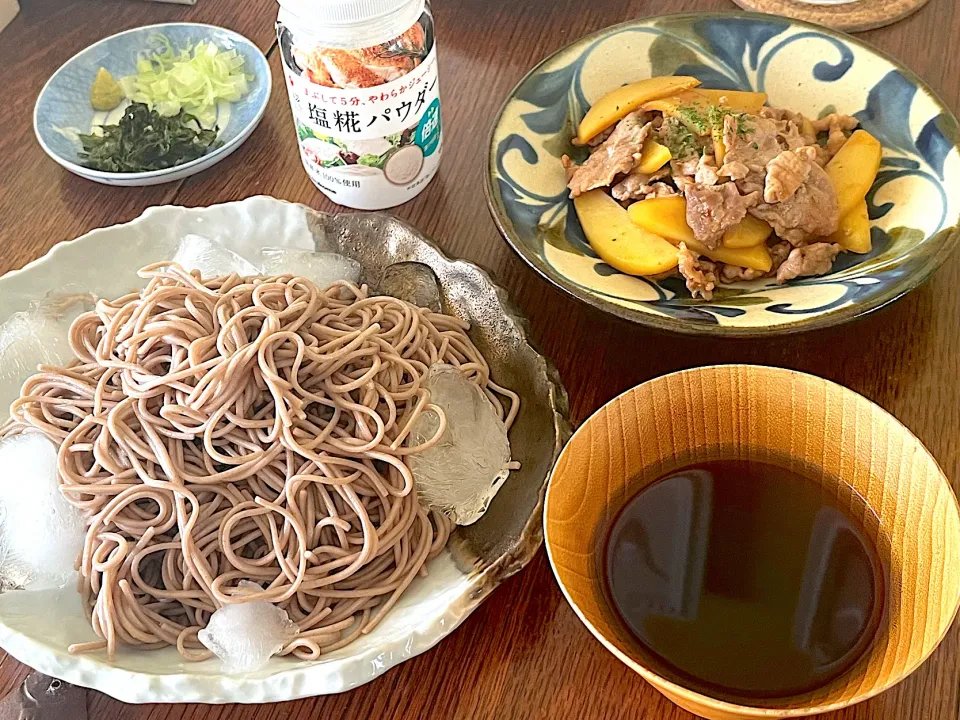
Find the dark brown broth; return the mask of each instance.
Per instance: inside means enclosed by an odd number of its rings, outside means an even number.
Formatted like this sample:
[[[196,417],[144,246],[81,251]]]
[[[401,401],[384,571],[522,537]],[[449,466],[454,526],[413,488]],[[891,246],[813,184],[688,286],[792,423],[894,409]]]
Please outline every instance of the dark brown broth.
[[[652,661],[652,669],[706,694],[745,699],[788,697],[821,687],[848,670],[865,653],[877,631],[883,605],[884,577],[877,550],[859,525],[815,481],[771,464],[721,460],[678,471],[644,488],[624,506],[612,524],[605,549],[606,590],[620,620]]]

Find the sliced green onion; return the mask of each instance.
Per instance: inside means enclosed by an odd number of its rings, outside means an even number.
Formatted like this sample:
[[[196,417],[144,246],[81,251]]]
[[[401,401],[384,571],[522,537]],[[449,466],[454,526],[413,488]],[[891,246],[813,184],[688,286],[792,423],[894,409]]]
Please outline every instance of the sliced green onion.
[[[244,73],[244,58],[235,49],[221,50],[211,42],[199,42],[196,46],[175,51],[169,39],[161,33],[150,37],[151,44],[160,45],[159,49],[137,61],[137,74],[121,79],[120,83],[127,97],[133,102],[145,103],[163,116],[175,116],[182,110],[194,116],[206,127],[211,127],[216,119],[216,106],[219,101],[237,102],[248,93],[254,76]]]

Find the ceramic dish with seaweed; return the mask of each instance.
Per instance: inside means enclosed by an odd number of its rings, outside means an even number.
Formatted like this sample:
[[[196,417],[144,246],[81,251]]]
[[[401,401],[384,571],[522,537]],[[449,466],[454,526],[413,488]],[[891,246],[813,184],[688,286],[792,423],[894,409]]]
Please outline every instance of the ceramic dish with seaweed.
[[[955,243],[960,204],[960,156],[956,118],[920,79],[891,59],[851,37],[800,22],[756,14],[718,13],[668,16],[626,23],[589,36],[548,58],[526,76],[508,98],[492,131],[487,189],[490,207],[499,228],[516,251],[543,276],[572,295],[610,313],[660,329],[687,333],[744,336],[794,332],[843,322],[891,302],[922,283],[943,261]],[[852,116],[883,146],[880,170],[866,197],[872,249],[866,254],[843,253],[826,276],[798,278],[780,286],[772,277],[719,286],[710,302],[692,298],[680,276],[657,279],[624,275],[602,260],[591,247],[569,199],[562,156],[586,154],[570,142],[589,108],[607,93],[626,84],[658,76],[689,76],[711,89],[765,93],[768,104],[820,119],[834,112]]]
[[[34,131],[45,153],[70,172],[99,183],[116,186],[142,186],[178,181],[207,169],[234,152],[254,132],[265,112],[272,85],[270,69],[262,52],[251,41],[227,29],[195,23],[168,23],[131,29],[104,39],[79,52],[58,69],[42,89],[34,110]],[[91,155],[85,137],[111,135],[111,126],[127,127],[122,141],[117,139],[109,145],[128,149],[121,168],[117,163],[103,164],[98,152]],[[170,78],[175,72],[180,90],[191,89],[191,99],[204,98],[201,111],[189,105],[162,108],[161,97],[179,97]],[[212,76],[201,72],[225,67],[211,68],[211,55],[218,55],[233,72],[231,77],[218,76],[221,85],[238,78],[241,86],[218,87]],[[150,71],[151,57],[172,60],[200,56],[198,63],[182,63],[166,74]],[[145,128],[153,129],[149,136],[139,134],[137,143],[130,142],[134,133],[143,133]],[[161,118],[167,127],[162,134],[156,126]],[[99,104],[109,95],[114,94],[113,103]],[[165,162],[157,162],[162,154],[170,153]],[[182,151],[171,154],[172,144]]]

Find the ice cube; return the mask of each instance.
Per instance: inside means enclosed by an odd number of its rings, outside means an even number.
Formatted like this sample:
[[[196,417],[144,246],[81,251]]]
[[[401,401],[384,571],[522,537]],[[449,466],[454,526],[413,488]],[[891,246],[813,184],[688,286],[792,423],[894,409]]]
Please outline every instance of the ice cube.
[[[57,463],[57,449],[54,443],[39,432],[30,431],[0,441],[0,587],[20,587],[30,590],[62,587],[74,577],[75,562],[82,550],[85,532],[85,522],[80,510],[68,503],[59,490]]]
[[[243,602],[226,605],[214,612],[205,629],[198,631],[199,641],[221,659],[224,671],[230,673],[252,672],[261,668],[298,633],[298,628],[285,611],[264,600],[250,600]],[[263,590],[260,586],[248,581],[240,581],[239,588],[255,592]]]
[[[438,443],[429,449],[410,455],[409,459],[419,496],[424,504],[442,513],[459,525],[469,525],[480,518],[509,474],[510,450],[506,428],[493,405],[478,386],[464,377],[458,368],[443,363],[430,366],[423,385],[430,391],[430,402],[443,409],[447,422],[446,430]],[[439,417],[433,412],[424,412],[417,420],[411,432],[412,445],[417,445],[434,436],[439,428]]]
[[[241,276],[251,276],[261,274],[257,267],[241,256],[221,243],[199,235],[187,234],[181,241],[172,261],[189,271],[199,270],[204,279],[215,278],[235,273]]]
[[[21,382],[36,371],[39,364],[62,365],[73,356],[68,341],[69,326],[63,326],[36,309],[14,313],[0,328],[0,372],[6,378],[10,378]]]
[[[69,344],[69,332],[72,321],[80,314],[93,308],[94,298],[90,294],[58,292],[51,293],[42,300],[32,304],[28,310],[14,313],[0,327],[0,406],[7,407],[17,396],[24,380],[37,371],[38,364],[64,365],[74,357]]]
[[[361,265],[354,260],[335,253],[315,252],[307,250],[279,248],[264,248],[261,252],[261,264],[264,274],[273,275],[294,274],[312,281],[320,288],[326,288],[337,281],[347,281],[354,284],[359,282],[361,271]]]

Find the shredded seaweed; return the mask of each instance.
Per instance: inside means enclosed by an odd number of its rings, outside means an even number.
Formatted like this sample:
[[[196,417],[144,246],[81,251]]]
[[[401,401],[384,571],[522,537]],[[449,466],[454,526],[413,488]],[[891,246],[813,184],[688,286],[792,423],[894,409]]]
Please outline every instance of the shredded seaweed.
[[[218,133],[217,129],[203,129],[194,116],[183,111],[166,118],[142,103],[132,103],[127,108],[118,125],[99,126],[99,133],[79,136],[83,149],[79,156],[83,165],[96,170],[121,173],[151,171],[169,168],[197,159],[219,145],[216,140]]]

